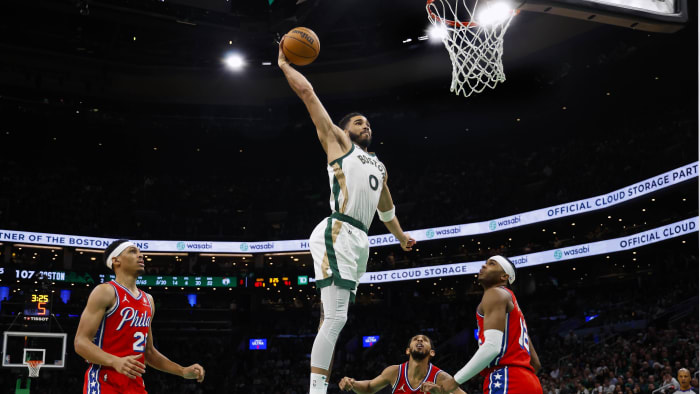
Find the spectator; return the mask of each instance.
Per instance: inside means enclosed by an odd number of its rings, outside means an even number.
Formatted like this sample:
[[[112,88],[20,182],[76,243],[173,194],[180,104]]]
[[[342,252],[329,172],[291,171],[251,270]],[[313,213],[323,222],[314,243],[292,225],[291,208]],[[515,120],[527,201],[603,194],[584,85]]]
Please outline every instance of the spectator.
[[[664,387],[664,386],[668,387],[668,392],[675,392],[675,391],[680,389],[680,385],[678,380],[677,380],[673,377],[672,376],[670,372],[670,367],[664,370],[663,379],[661,386]]]

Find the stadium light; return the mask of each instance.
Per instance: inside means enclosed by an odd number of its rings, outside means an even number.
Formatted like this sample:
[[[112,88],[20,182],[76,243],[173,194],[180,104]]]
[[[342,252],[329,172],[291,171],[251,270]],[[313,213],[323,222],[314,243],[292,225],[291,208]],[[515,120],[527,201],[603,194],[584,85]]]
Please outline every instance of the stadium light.
[[[506,2],[498,2],[489,4],[482,8],[478,14],[477,22],[485,26],[493,25],[505,21],[511,15],[513,11],[513,7]]]
[[[431,42],[437,43],[441,43],[448,35],[448,28],[443,24],[431,26],[428,30],[427,34]]]
[[[239,54],[229,54],[224,60],[224,62],[228,68],[234,71],[238,71],[242,69],[245,65],[245,61],[243,57]]]

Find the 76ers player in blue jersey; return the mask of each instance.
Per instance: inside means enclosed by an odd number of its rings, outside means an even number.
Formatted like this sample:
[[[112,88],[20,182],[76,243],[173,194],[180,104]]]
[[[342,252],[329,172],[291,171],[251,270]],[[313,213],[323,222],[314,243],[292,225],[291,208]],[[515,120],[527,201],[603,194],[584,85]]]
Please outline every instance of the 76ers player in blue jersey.
[[[341,390],[364,394],[375,393],[390,385],[394,394],[422,393],[422,385],[427,382],[440,384],[452,379],[450,375],[430,363],[430,359],[435,356],[430,338],[424,335],[415,335],[410,341],[406,350],[409,360],[402,364],[389,366],[378,376],[371,380],[358,381],[345,376],[338,385]],[[461,389],[457,388],[452,393],[465,394]]]
[[[89,296],[86,306],[81,316],[74,343],[75,351],[89,363],[85,376],[83,394],[146,394],[142,376],[147,365],[165,372],[202,382],[205,374],[204,368],[198,364],[183,367],[164,356],[153,346],[153,338],[150,325],[155,311],[153,298],[136,287],[136,278],[145,272],[143,256],[136,245],[126,240],[119,240],[112,243],[105,251],[105,263],[116,273],[116,280],[98,285]]]
[[[479,349],[462,369],[444,383],[438,385],[427,383],[423,388],[434,394],[449,392],[478,374],[484,377],[483,390],[484,394],[542,394],[543,390],[535,374],[541,367],[536,351],[530,341],[524,316],[512,291],[505,286],[515,281],[515,267],[506,257],[496,255],[489,258],[479,271],[478,279],[484,290],[484,294],[476,312],[476,318],[479,330]]]

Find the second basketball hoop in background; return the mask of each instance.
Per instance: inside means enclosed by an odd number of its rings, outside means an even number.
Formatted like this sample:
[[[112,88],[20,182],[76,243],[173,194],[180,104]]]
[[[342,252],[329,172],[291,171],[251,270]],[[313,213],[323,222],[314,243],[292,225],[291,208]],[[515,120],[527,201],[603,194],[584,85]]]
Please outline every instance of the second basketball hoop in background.
[[[282,43],[282,50],[286,58],[293,64],[301,66],[312,63],[318,56],[320,49],[320,43],[317,35],[310,29],[303,27],[296,27],[288,32],[284,37]]]

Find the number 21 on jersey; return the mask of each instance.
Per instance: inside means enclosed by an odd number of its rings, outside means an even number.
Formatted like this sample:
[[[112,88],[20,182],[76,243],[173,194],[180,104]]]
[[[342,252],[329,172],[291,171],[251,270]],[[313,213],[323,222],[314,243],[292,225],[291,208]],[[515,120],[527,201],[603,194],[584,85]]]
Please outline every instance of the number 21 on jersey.
[[[521,316],[520,321],[520,330],[519,343],[521,348],[525,350],[530,354],[530,348],[529,344],[530,340],[528,335],[527,332],[527,327],[525,322],[523,318]]]
[[[145,350],[145,342],[146,344],[148,334],[145,334],[141,332],[137,332],[133,334],[135,340],[133,344],[133,350],[136,352],[144,352]]]

